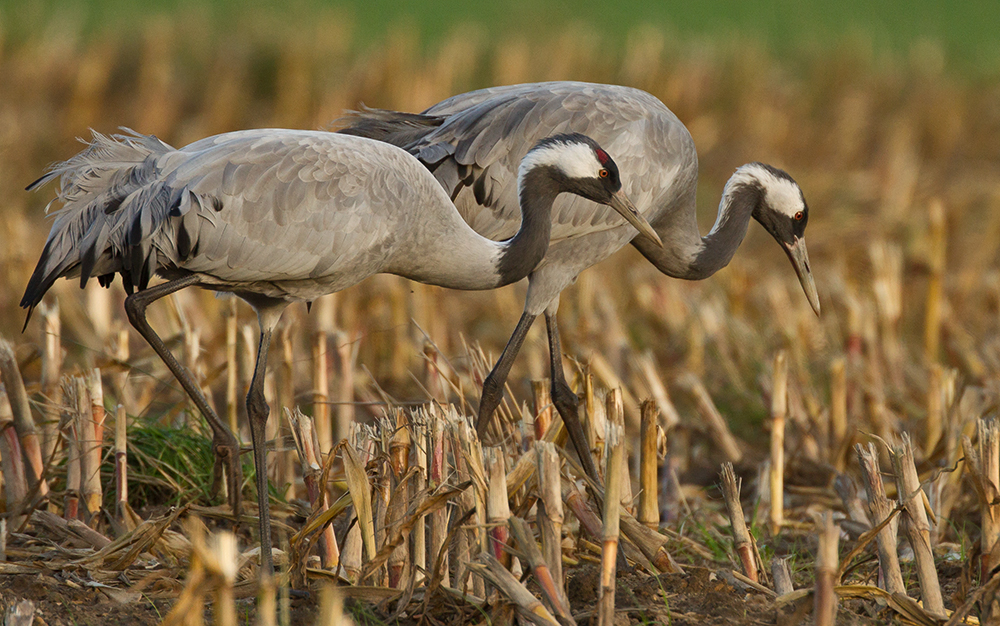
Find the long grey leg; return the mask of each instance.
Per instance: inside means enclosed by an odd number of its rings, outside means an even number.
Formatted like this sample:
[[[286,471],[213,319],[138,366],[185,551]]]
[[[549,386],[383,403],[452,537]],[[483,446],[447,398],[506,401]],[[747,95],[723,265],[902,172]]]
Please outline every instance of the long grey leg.
[[[213,431],[213,451],[216,457],[214,469],[215,486],[217,490],[224,470],[228,482],[229,502],[238,521],[241,510],[241,488],[243,479],[239,456],[240,452],[239,442],[226,425],[209,405],[190,372],[176,358],[149,324],[146,318],[146,308],[156,300],[187,287],[200,284],[198,277],[193,275],[164,283],[135,293],[127,297],[124,304],[129,321],[154,350],[175,377],[204,416]]]
[[[264,395],[264,384],[267,356],[272,333],[272,328],[262,329],[254,372],[247,397],[247,410],[253,445],[259,513],[259,532],[261,547],[261,561],[262,571],[270,576],[274,572],[273,564],[267,471],[267,458],[266,425],[270,410]]]
[[[515,358],[523,343],[527,333],[536,316],[525,312],[519,320],[499,359],[485,380],[481,399],[476,427],[480,438],[484,435],[489,421],[502,399],[504,386]]]
[[[551,381],[552,385],[551,392],[553,401],[565,425],[585,471],[595,481],[600,484],[600,479],[579,416],[579,400],[569,387],[566,381],[562,361],[561,343],[555,313],[546,310],[545,317],[549,341]]]
[[[602,484],[579,418],[579,401],[566,382],[562,362],[561,344],[556,319],[555,307],[550,307],[545,314],[546,324],[549,338],[550,362],[553,401],[562,418],[583,466],[588,475],[598,484]],[[617,554],[618,567],[620,571],[630,571],[623,551],[619,550]]]

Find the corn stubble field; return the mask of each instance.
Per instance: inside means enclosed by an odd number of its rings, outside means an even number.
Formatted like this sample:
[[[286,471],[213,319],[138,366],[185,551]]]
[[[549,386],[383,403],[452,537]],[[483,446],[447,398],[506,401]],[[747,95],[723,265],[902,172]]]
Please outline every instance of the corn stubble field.
[[[918,623],[998,621],[1000,438],[995,420],[1000,375],[1000,160],[1000,82],[955,74],[934,44],[917,45],[906,55],[878,58],[861,45],[780,59],[744,41],[720,45],[670,42],[654,30],[636,30],[620,53],[600,54],[593,33],[572,27],[546,43],[513,40],[494,48],[458,34],[424,50],[405,29],[365,53],[351,49],[349,29],[329,15],[294,33],[266,23],[250,37],[206,32],[198,23],[156,23],[128,37],[88,37],[61,26],[0,46],[0,331],[13,350],[4,352],[0,418],[6,515],[0,565],[0,608],[13,615],[21,599],[33,602],[36,624],[140,623],[346,623],[343,611],[357,624],[564,623],[834,623]],[[488,85],[568,78],[637,86],[661,98],[691,130],[701,159],[699,206],[704,230],[712,223],[723,184],[736,166],[756,159],[786,168],[801,184],[811,209],[808,241],[824,314],[813,315],[782,252],[755,225],[729,268],[700,284],[665,278],[630,249],[586,272],[563,296],[560,313],[567,369],[582,404],[598,466],[612,474],[607,495],[621,510],[604,507],[604,491],[583,485],[575,456],[555,453],[566,434],[547,397],[545,331],[538,323],[516,363],[491,448],[470,429],[482,380],[520,313],[525,285],[484,293],[454,292],[384,276],[284,315],[267,386],[272,408],[271,496],[281,583],[257,586],[252,462],[244,455],[246,511],[238,527],[213,485],[208,430],[165,368],[124,319],[121,290],[60,281],[22,335],[18,302],[49,228],[42,210],[55,191],[23,192],[48,163],[76,153],[74,137],[128,126],[177,146],[217,132],[254,127],[324,127],[357,103],[415,111],[455,93]],[[256,346],[256,319],[245,304],[187,290],[150,308],[151,322],[199,378],[219,413],[242,425],[242,440],[250,446],[242,403]],[[44,486],[29,478],[33,453],[46,461]],[[629,565],[609,573],[615,547]],[[737,477],[719,478],[722,463],[732,463]]]

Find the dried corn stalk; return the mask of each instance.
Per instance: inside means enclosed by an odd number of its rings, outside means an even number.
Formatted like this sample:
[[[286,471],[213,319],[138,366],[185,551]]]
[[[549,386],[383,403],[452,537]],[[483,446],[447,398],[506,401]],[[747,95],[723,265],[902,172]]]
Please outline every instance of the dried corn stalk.
[[[607,404],[617,410],[610,411],[606,439],[608,450],[605,469],[606,487],[604,498],[601,571],[600,586],[598,592],[597,622],[599,626],[614,626],[615,594],[615,578],[618,549],[621,493],[621,477],[624,470],[624,417],[621,409],[621,396],[616,388],[610,392]]]
[[[868,498],[869,513],[873,523],[876,527],[889,517],[892,507],[886,495],[879,468],[878,455],[874,444],[870,443],[866,446],[857,443],[855,447],[864,479]],[[905,595],[906,591],[899,564],[897,552],[897,523],[894,519],[882,527],[878,534],[878,546],[879,562],[885,582],[885,589],[891,594],[899,593]]]
[[[660,521],[660,511],[658,499],[658,478],[659,456],[658,451],[659,417],[656,404],[649,400],[642,402],[641,409],[640,451],[640,488],[638,520],[653,529],[658,529]]]
[[[904,528],[914,552],[921,589],[921,594],[925,610],[936,615],[946,616],[930,538],[930,528],[925,507],[925,495],[921,488],[914,461],[912,445],[908,434],[904,431],[901,436],[901,444],[893,447],[892,458],[896,479],[899,501],[905,512],[905,521]]]
[[[13,348],[7,340],[0,336],[0,380],[6,389],[9,403],[13,416],[13,423],[19,439],[24,461],[24,466],[29,487],[37,492],[38,496],[46,496],[50,490],[43,476],[44,468],[41,445],[30,410],[28,398],[20,371],[17,364]]]
[[[721,474],[724,500],[726,504],[733,532],[735,548],[738,555],[744,572],[748,578],[754,582],[759,582],[756,562],[753,549],[753,544],[745,520],[740,499],[741,480],[735,474],[731,463],[723,463]]]
[[[771,500],[769,517],[771,534],[776,537],[780,532],[784,519],[783,505],[784,491],[784,445],[785,423],[788,403],[787,384],[788,379],[786,354],[782,351],[777,354],[774,361],[771,415],[772,413],[772,424],[770,454],[770,474],[769,479]]]

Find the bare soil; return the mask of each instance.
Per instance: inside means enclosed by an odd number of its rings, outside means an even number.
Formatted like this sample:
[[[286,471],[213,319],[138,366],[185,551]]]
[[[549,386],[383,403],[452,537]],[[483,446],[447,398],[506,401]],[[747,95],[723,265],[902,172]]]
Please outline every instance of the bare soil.
[[[655,577],[633,572],[621,573],[616,582],[617,626],[662,624],[707,626],[811,623],[811,599],[780,612],[768,597],[758,592],[737,588],[711,567],[687,566],[685,574],[667,574]],[[154,599],[87,586],[84,581],[43,574],[0,575],[0,615],[19,600],[30,599],[36,606],[36,626],[107,626],[111,624],[128,624],[132,626],[156,626],[170,610],[173,599]],[[580,626],[591,625],[598,595],[599,573],[597,564],[585,564],[567,569],[567,584],[570,603]],[[850,601],[841,604],[838,620],[840,624],[879,624],[878,609],[872,602]],[[363,613],[374,621],[402,626],[421,623],[410,611],[387,622],[396,606],[364,606],[351,602],[353,614]],[[317,611],[317,593],[304,598],[292,598],[292,624],[314,624]],[[461,624],[470,614],[467,606],[453,612],[435,610],[434,624]],[[237,600],[239,623],[251,623],[256,620],[255,599]],[[211,623],[212,607],[209,603],[205,608],[205,621]],[[960,568],[952,567],[951,575],[960,574]]]

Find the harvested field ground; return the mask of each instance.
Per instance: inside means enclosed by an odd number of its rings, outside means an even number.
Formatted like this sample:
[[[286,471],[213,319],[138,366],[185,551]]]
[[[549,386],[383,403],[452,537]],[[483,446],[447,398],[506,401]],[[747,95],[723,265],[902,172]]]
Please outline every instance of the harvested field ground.
[[[908,433],[930,519],[925,530],[945,608],[979,620],[997,619],[1000,447],[994,427],[1000,395],[1000,85],[996,75],[957,72],[948,48],[922,40],[903,53],[878,53],[861,41],[781,55],[745,39],[716,43],[677,41],[654,28],[635,29],[614,55],[597,55],[585,28],[559,28],[554,37],[495,43],[456,31],[428,45],[408,30],[364,49],[351,45],[351,25],[328,11],[307,26],[240,25],[230,32],[210,32],[197,20],[157,21],[118,37],[82,32],[57,19],[37,33],[0,39],[0,333],[11,345],[49,464],[47,502],[1,498],[6,524],[6,562],[0,562],[0,615],[25,598],[35,603],[35,624],[275,623],[318,624],[339,612],[326,584],[339,575],[347,612],[357,624],[503,624],[515,619],[511,601],[469,570],[499,526],[482,517],[489,486],[484,449],[463,426],[478,405],[481,382],[520,314],[525,284],[483,293],[453,292],[384,275],[306,307],[289,307],[275,340],[266,391],[272,407],[271,498],[284,583],[309,593],[284,600],[280,589],[258,591],[252,461],[244,454],[246,508],[238,525],[213,487],[209,432],[166,369],[126,322],[119,281],[108,290],[60,280],[24,332],[19,300],[49,229],[43,210],[55,190],[22,191],[52,163],[78,151],[74,138],[127,126],[177,146],[214,133],[256,127],[323,128],[358,103],[416,112],[450,95],[493,84],[568,79],[633,85],[657,95],[689,127],[700,152],[699,219],[707,232],[727,176],[742,163],[759,160],[787,169],[802,186],[811,210],[807,240],[824,313],[814,316],[778,246],[755,224],[729,267],[698,284],[665,278],[630,248],[585,273],[562,296],[559,315],[567,370],[602,451],[608,390],[621,389],[632,493],[638,498],[641,403],[650,398],[663,436],[658,442],[660,530],[644,552],[640,536],[621,536],[632,557],[616,578],[616,624],[812,624],[816,580],[836,583],[839,624],[944,623],[916,603],[929,583],[906,533],[916,511],[898,512],[903,593],[885,593],[871,523],[856,445],[873,443],[892,510],[899,496],[890,451]],[[256,346],[256,319],[248,306],[204,292],[183,292],[150,308],[150,321],[197,376],[221,415],[235,418],[247,449],[250,441],[243,404]],[[531,386],[548,374],[545,333],[538,323],[517,360],[493,438],[502,440],[510,510],[538,532],[534,423],[552,408]],[[326,507],[310,505],[286,407],[333,425],[320,438],[321,459],[308,475],[328,488],[343,569],[322,571],[313,523]],[[561,547],[570,609],[579,624],[596,623],[602,539],[588,534],[567,502]],[[69,487],[76,421],[92,414],[73,380],[99,367],[106,417],[97,495]],[[741,504],[762,565],[759,584],[747,584],[720,486],[720,466],[728,460],[742,479]],[[361,584],[361,535],[343,455],[348,448],[366,471],[380,560]],[[434,451],[436,422],[447,475],[432,486],[392,464],[393,450],[405,449],[409,469]],[[128,423],[128,509],[115,501],[115,420]],[[411,524],[399,590],[388,587],[394,561],[385,543],[423,513],[432,521]],[[783,497],[775,508],[769,471],[774,424],[783,422]],[[838,526],[835,563],[817,564],[824,513]],[[89,494],[102,505],[86,529],[60,521]],[[515,574],[538,598],[542,594],[521,547],[511,539]],[[6,464],[14,431],[7,380],[0,410]],[[794,591],[777,596],[770,571],[778,558],[786,558]],[[773,402],[779,353],[787,365],[787,407],[779,412]],[[448,568],[434,567],[434,528],[450,532]],[[426,531],[424,571],[414,578],[418,528]],[[563,488],[580,477],[571,453],[562,460]],[[222,536],[235,527],[239,561],[228,560]],[[685,573],[651,564],[662,546]],[[546,438],[563,441],[558,418]],[[589,493],[590,508],[600,517],[599,498]],[[14,475],[4,465],[4,497]]]

